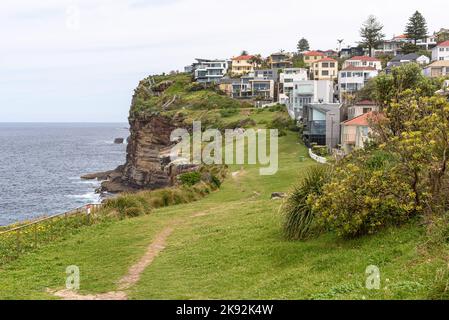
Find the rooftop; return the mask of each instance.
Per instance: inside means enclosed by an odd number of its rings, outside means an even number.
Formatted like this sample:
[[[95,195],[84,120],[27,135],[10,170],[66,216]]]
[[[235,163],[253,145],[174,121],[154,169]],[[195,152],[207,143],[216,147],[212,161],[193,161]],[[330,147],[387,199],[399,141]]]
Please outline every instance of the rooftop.
[[[316,63],[323,62],[337,62],[336,60],[328,57],[327,57],[325,58],[324,58],[320,60],[316,61]]]
[[[445,41],[441,43],[438,44],[439,47],[449,47],[449,40],[448,40],[446,41]]]
[[[348,120],[344,122],[343,123],[344,126],[368,126],[369,124],[369,119],[373,116],[373,112],[370,112],[363,114],[350,120]]]
[[[363,61],[377,61],[379,62],[382,61],[378,59],[373,57],[365,56],[355,56],[351,58],[346,61],[352,61],[356,60]]]
[[[365,66],[359,67],[350,65],[340,70],[343,71],[373,71],[378,70],[374,67],[370,66]]]
[[[324,53],[317,51],[309,51],[303,54],[306,56],[323,56],[324,58],[325,54]]]
[[[429,65],[428,67],[449,67],[449,60],[438,60],[440,61],[436,61]]]
[[[250,60],[255,57],[252,55],[240,55],[240,56],[232,58],[232,60]]]

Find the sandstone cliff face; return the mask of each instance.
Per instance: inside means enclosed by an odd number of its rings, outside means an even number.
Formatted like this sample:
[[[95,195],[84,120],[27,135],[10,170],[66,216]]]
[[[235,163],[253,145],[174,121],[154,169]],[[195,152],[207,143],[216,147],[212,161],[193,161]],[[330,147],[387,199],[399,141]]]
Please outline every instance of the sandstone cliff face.
[[[131,129],[131,134],[127,150],[127,157],[125,166],[122,173],[121,179],[123,183],[133,188],[141,189],[144,188],[154,189],[166,187],[171,184],[169,173],[165,169],[161,152],[165,149],[169,148],[172,143],[170,139],[171,132],[176,129],[176,125],[172,119],[162,116],[156,116],[154,115],[141,119],[130,120]]]

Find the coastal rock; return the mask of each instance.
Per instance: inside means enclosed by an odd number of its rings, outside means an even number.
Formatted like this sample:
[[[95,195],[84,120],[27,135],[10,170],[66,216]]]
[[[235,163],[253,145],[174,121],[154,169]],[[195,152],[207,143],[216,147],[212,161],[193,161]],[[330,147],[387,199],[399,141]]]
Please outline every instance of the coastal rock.
[[[114,144],[123,144],[125,139],[123,138],[117,138],[114,140]]]
[[[273,194],[272,192],[271,199],[273,200],[277,200],[285,198],[287,195],[286,193],[278,192],[274,192]]]

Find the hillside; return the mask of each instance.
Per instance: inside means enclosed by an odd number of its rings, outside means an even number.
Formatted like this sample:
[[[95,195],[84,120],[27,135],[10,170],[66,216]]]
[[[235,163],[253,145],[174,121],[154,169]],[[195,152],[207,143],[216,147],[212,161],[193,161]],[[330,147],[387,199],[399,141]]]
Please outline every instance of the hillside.
[[[172,231],[165,239],[164,248],[143,272],[138,282],[125,290],[129,299],[364,299],[411,299],[442,298],[447,275],[444,251],[441,247],[430,253],[421,246],[425,238],[421,228],[412,224],[396,229],[388,229],[377,235],[353,240],[342,240],[332,233],[304,242],[290,242],[283,239],[280,226],[279,201],[270,200],[270,193],[276,191],[287,191],[308,166],[317,165],[310,160],[300,161],[298,157],[307,155],[306,149],[298,143],[297,135],[290,133],[280,139],[280,170],[276,175],[263,177],[258,174],[257,166],[231,167],[229,171],[237,173],[228,177],[220,190],[197,202],[154,210],[150,215],[119,221],[109,221],[81,229],[78,233],[39,249],[3,266],[0,272],[0,299],[39,299],[58,298],[47,291],[63,289],[65,284],[65,268],[70,265],[78,265],[81,271],[81,295],[117,292],[120,280],[145,253],[150,245],[168,228]],[[382,290],[365,290],[365,269],[372,263],[382,268]]]

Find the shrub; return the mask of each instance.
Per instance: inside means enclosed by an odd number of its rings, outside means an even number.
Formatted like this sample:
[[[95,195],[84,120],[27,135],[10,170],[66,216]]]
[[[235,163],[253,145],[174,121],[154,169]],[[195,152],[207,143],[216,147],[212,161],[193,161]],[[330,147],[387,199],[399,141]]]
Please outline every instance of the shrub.
[[[129,218],[136,217],[144,214],[144,212],[141,207],[129,207],[131,208],[126,208],[124,212],[126,217]]]
[[[198,172],[188,172],[190,173],[186,173],[179,176],[179,180],[181,181],[182,185],[191,186],[193,186],[201,181],[201,174]]]
[[[398,225],[407,221],[416,213],[415,194],[409,184],[400,172],[396,171],[390,160],[385,160],[379,168],[380,161],[376,160],[378,156],[362,151],[357,155],[351,156],[338,166],[330,182],[323,187],[322,195],[315,198],[312,210],[317,216],[319,222],[322,226],[336,231],[342,237],[353,237],[368,234],[372,234],[387,226]],[[374,170],[372,163],[377,163]]]
[[[223,117],[230,117],[237,114],[238,113],[238,109],[234,108],[229,108],[231,109],[224,109],[220,110],[220,115]]]
[[[300,183],[293,187],[293,189],[281,208],[281,209],[285,216],[283,228],[285,237],[290,240],[301,240],[305,239],[310,235],[314,221],[314,215],[312,211],[312,205],[310,201],[312,195],[318,196],[321,195],[323,186],[330,178],[330,170],[328,166],[316,166],[309,169],[305,176]]]

